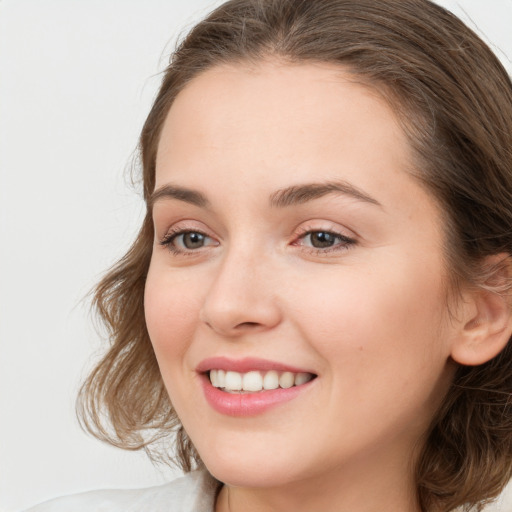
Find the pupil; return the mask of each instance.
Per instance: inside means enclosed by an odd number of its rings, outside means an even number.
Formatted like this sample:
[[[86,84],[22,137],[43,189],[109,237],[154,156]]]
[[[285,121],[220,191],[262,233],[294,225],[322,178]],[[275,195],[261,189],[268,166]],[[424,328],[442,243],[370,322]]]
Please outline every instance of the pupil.
[[[326,232],[316,232],[311,234],[311,242],[314,247],[319,248],[331,247],[334,243],[336,237],[330,233]]]
[[[193,249],[202,247],[204,243],[204,235],[203,235],[199,233],[189,232],[191,233],[185,233],[183,237],[183,242],[186,248],[189,249]]]

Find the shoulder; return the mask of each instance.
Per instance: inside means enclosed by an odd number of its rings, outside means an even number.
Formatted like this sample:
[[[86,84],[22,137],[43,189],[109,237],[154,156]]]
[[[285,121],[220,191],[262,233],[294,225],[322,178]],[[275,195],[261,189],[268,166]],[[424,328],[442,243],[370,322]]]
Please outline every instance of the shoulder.
[[[180,512],[213,512],[217,483],[206,471],[195,471],[164,485],[142,489],[124,490],[105,490],[93,491],[54,499],[31,508],[24,512]]]

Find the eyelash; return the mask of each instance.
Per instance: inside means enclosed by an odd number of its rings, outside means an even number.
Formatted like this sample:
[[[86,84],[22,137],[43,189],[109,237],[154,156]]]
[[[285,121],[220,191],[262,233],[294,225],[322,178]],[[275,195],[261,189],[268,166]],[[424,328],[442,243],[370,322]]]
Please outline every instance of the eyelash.
[[[200,235],[206,238],[210,239],[212,238],[202,231],[197,229],[177,228],[178,229],[173,229],[164,236],[160,242],[160,245],[166,247],[173,255],[178,256],[191,256],[195,255],[199,251],[191,249],[180,249],[175,245],[175,241],[178,237],[186,235],[191,233]]]
[[[322,229],[307,227],[300,229],[300,233],[297,237],[295,242],[291,245],[300,245],[296,242],[312,235],[321,233],[325,235],[330,235],[338,241],[333,246],[321,248],[309,247],[304,247],[308,252],[315,255],[324,255],[333,252],[345,251],[358,242],[354,239],[346,236],[333,229]]]
[[[321,233],[325,235],[329,235],[339,241],[334,245],[329,247],[319,248],[303,246],[306,251],[315,255],[324,255],[328,253],[335,252],[345,251],[358,242],[354,239],[346,236],[334,230],[305,228],[300,230],[300,233],[291,245],[298,246],[298,241],[303,240],[307,237],[312,235]],[[196,250],[192,249],[180,249],[175,244],[175,240],[179,237],[188,234],[197,234],[207,239],[213,239],[208,235],[199,229],[186,229],[178,228],[172,230],[165,235],[159,243],[170,251],[174,256],[192,256],[196,254],[206,246],[201,247]]]

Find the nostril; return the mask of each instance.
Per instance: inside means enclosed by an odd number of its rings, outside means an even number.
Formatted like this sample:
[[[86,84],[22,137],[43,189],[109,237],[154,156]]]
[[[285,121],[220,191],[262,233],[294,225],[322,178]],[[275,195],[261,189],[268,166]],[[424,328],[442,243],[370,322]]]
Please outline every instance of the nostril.
[[[244,328],[248,327],[251,328],[259,326],[260,324],[256,322],[244,322],[237,325],[236,328]]]

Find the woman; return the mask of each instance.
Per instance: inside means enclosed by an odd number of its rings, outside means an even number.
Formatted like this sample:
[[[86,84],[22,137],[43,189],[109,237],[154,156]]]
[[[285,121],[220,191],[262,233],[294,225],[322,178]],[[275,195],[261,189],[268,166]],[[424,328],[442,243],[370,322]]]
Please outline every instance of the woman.
[[[178,460],[184,471],[201,470],[167,486],[141,491],[82,495],[43,505],[39,510],[317,511],[367,511],[448,512],[464,505],[469,510],[498,495],[512,475],[512,416],[507,407],[512,385],[510,368],[512,323],[509,298],[512,210],[512,83],[486,44],[451,14],[426,0],[231,0],[195,27],[175,52],[140,138],[147,215],[136,242],[98,286],[94,302],[110,329],[112,347],[81,389],[81,413],[85,424],[97,436],[119,446],[152,450],[154,455],[170,452],[166,437],[175,435]]]

